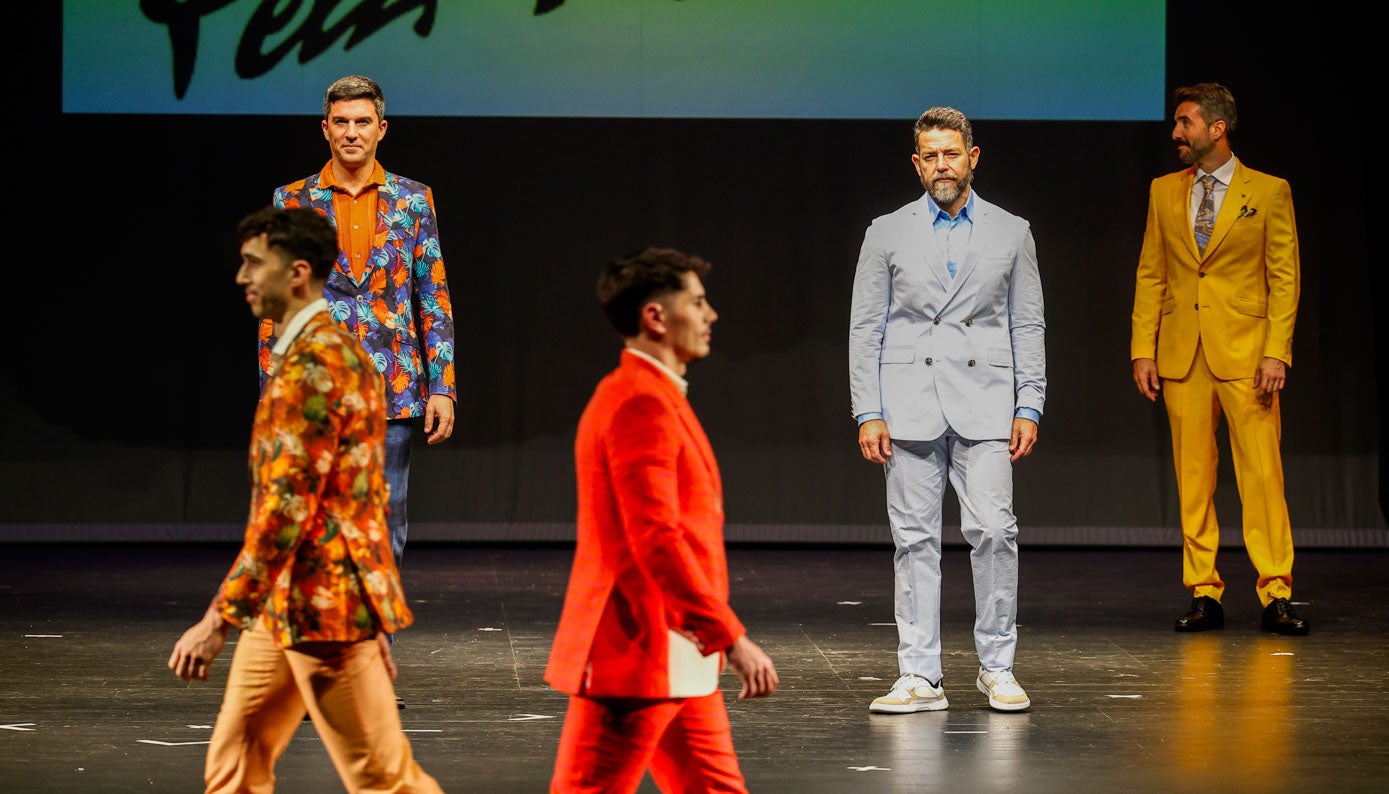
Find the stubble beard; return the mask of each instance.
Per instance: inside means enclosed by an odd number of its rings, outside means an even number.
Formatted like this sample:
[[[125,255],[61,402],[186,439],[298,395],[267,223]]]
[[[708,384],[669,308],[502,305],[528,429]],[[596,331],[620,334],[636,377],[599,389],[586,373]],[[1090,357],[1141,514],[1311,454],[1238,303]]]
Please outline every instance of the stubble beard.
[[[1179,149],[1179,159],[1186,165],[1190,165],[1199,161],[1213,150],[1214,146],[1213,142],[1207,142],[1203,145],[1187,140],[1185,152]]]

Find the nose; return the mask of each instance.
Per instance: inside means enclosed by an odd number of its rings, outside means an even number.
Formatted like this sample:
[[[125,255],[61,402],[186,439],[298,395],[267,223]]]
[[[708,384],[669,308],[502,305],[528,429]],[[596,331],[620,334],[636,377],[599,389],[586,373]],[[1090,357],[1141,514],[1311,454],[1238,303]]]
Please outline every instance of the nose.
[[[714,309],[711,304],[706,303],[706,308],[708,315],[708,322],[711,324],[718,320],[718,313]]]
[[[236,274],[235,283],[242,285],[249,284],[250,281],[247,268],[244,262],[238,267]]]

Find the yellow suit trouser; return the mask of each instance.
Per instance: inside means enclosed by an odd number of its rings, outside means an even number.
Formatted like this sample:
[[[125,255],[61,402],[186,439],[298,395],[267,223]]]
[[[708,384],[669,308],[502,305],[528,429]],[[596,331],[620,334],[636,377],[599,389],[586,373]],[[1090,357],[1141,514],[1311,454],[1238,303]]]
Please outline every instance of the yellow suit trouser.
[[[1244,545],[1258,576],[1256,589],[1263,606],[1276,598],[1291,598],[1293,547],[1291,527],[1284,494],[1284,478],[1280,453],[1281,423],[1277,394],[1267,408],[1257,401],[1252,378],[1223,381],[1215,378],[1206,362],[1203,347],[1198,345],[1192,368],[1183,380],[1163,380],[1163,395],[1170,422],[1184,544],[1183,583],[1195,595],[1221,600],[1225,585],[1215,566],[1220,537],[1214,502],[1218,458],[1216,432],[1222,410],[1226,419],[1235,473],[1242,506]]]

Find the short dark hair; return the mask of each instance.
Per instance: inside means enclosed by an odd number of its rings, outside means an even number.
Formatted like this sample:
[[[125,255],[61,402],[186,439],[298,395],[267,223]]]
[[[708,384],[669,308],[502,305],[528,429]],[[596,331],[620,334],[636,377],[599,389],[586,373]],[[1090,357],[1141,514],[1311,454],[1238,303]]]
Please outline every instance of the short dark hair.
[[[940,129],[955,130],[961,133],[965,149],[970,150],[974,145],[972,126],[968,118],[961,112],[951,107],[945,106],[937,106],[928,109],[922,113],[913,126],[913,152],[918,150],[920,134],[930,130]]]
[[[383,93],[379,85],[372,79],[363,75],[349,75],[336,80],[326,89],[323,102],[323,120],[329,120],[331,107],[334,102],[345,100],[366,99],[372,100],[379,120],[385,118],[385,102]]]
[[[611,260],[601,270],[597,285],[597,293],[603,312],[618,334],[625,338],[637,336],[640,330],[641,309],[649,302],[685,289],[684,273],[693,272],[702,279],[713,266],[702,258],[669,248],[647,247],[641,251]]]
[[[1208,126],[1217,121],[1224,121],[1226,126],[1226,134],[1233,133],[1237,125],[1237,116],[1235,100],[1231,92],[1224,86],[1218,83],[1207,82],[1177,88],[1174,92],[1174,107],[1187,102],[1194,102],[1198,107],[1202,118]]]
[[[337,235],[327,218],[315,210],[304,208],[285,209],[272,206],[267,206],[244,217],[237,226],[238,243],[243,243],[262,234],[267,235],[267,248],[280,250],[291,262],[300,259],[308,261],[314,280],[326,280],[338,257]]]

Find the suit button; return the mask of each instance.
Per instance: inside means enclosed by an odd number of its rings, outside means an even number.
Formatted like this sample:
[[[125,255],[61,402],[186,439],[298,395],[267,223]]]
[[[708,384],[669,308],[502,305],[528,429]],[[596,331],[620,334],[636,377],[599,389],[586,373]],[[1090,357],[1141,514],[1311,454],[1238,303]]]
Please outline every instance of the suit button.
[[[974,359],[970,359],[968,362],[968,366],[973,367],[976,365],[976,361]]]
[[[927,357],[924,362],[927,366],[931,366],[933,364],[933,360],[931,357]]]
[[[933,319],[933,324],[937,324],[937,325],[941,323],[941,318],[938,316]]]
[[[1199,272],[1198,274],[1198,278],[1202,278],[1206,277],[1206,273],[1204,272]]]
[[[1199,311],[1200,305],[1199,307],[1199,303],[1195,304],[1194,305],[1194,309],[1197,311]]]
[[[968,318],[964,321],[964,325],[968,327],[972,327],[972,318]]]

